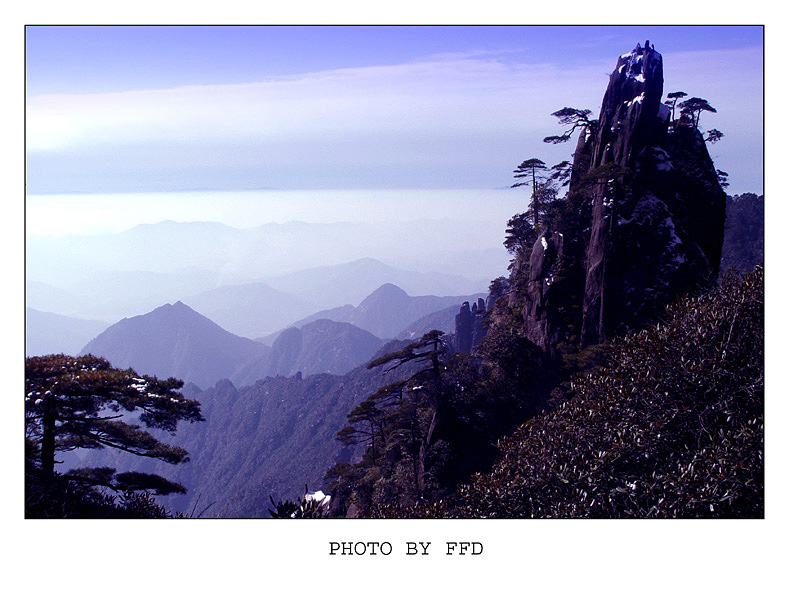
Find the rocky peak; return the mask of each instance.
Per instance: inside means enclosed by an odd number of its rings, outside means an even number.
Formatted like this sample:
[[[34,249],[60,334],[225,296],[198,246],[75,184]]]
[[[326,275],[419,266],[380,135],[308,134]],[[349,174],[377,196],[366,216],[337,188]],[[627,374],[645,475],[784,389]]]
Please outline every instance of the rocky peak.
[[[592,121],[580,137],[575,151],[565,213],[552,228],[543,228],[530,253],[519,254],[512,266],[510,308],[517,304],[523,311],[523,334],[553,356],[558,343],[575,341],[581,346],[594,344],[652,321],[676,296],[713,283],[719,270],[726,199],[701,133],[690,125],[670,127],[668,108],[662,104],[664,59],[648,41],[618,58],[605,92],[597,121]]]
[[[609,83],[603,99],[597,131],[592,166],[596,167],[608,163],[626,166],[643,146],[661,142],[667,127],[668,110],[661,102],[663,90],[663,57],[647,41],[643,49],[638,43],[634,50],[619,57],[617,64],[609,79]]]
[[[455,316],[454,346],[456,351],[469,353],[476,344],[483,338],[486,333],[486,329],[483,323],[487,309],[486,300],[479,298],[471,306],[468,301],[462,303],[459,313]]]
[[[725,215],[725,195],[718,182],[715,169],[699,131],[685,126],[669,133],[668,110],[661,102],[663,83],[663,58],[648,43],[619,58],[604,98],[589,174],[597,180],[589,192],[592,203],[591,235],[586,251],[586,281],[583,305],[582,344],[592,344],[637,327],[658,315],[664,306],[681,294],[714,281],[718,273]]]

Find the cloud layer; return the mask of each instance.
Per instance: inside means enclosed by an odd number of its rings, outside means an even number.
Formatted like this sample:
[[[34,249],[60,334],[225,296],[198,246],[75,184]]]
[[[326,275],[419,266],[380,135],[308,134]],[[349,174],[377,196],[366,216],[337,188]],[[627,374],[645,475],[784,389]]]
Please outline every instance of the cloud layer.
[[[613,63],[514,63],[497,54],[453,55],[399,65],[335,70],[269,79],[252,84],[187,86],[172,89],[84,95],[48,95],[28,98],[27,112],[28,189],[32,192],[166,190],[202,187],[232,189],[263,186],[284,188],[359,187],[491,187],[507,185],[512,168],[522,159],[537,156],[546,161],[567,159],[568,146],[552,147],[541,143],[542,137],[559,131],[549,113],[566,105],[598,109]],[[668,83],[708,99],[720,112],[710,124],[742,144],[762,144],[753,131],[761,125],[761,55],[759,50],[664,55]],[[734,177],[737,167],[733,162],[727,165]],[[730,84],[736,76],[741,84]]]

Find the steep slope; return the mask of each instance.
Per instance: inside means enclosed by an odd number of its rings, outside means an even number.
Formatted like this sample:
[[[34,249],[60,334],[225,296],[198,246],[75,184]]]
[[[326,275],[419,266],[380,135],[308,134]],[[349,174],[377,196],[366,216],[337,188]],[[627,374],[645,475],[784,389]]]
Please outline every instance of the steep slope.
[[[582,130],[574,154],[567,198],[549,203],[532,249],[518,252],[510,281],[515,289],[509,299],[510,311],[522,310],[524,335],[555,357],[559,348],[590,346],[646,325],[679,296],[713,285],[718,273],[724,232],[725,197],[697,121],[685,116],[672,122],[670,109],[661,102],[663,87],[663,56],[647,43],[619,57],[601,104],[599,120],[592,120],[582,110],[562,109]]]
[[[72,355],[76,354],[88,341],[95,337],[108,327],[108,323],[98,320],[88,320],[75,318],[42,311],[27,307],[25,318],[25,348],[26,356],[37,356],[46,354],[61,353]]]
[[[438,330],[443,331],[446,335],[452,333],[455,329],[455,319],[458,313],[460,307],[457,305],[453,305],[422,317],[410,324],[395,337],[399,340],[415,340],[432,330]]]
[[[589,168],[590,172],[608,166],[613,173],[593,190],[592,232],[586,252],[587,262],[583,312],[582,343],[593,344],[654,319],[664,306],[691,289],[711,285],[717,276],[721,254],[725,213],[725,196],[701,134],[695,126],[684,120],[669,122],[668,108],[661,103],[663,84],[662,56],[648,43],[619,58],[603,100]]]
[[[139,372],[164,377],[173,376],[204,388],[212,385],[220,379],[228,377],[243,363],[261,356],[267,348],[251,340],[233,335],[179,301],[175,303],[162,306],[147,314],[124,319],[113,325],[89,342],[82,350],[82,354],[89,353],[106,358],[115,366],[122,368],[132,367]]]
[[[370,333],[351,324],[322,319],[297,328],[289,328],[279,334],[269,351],[258,359],[243,366],[229,378],[237,385],[247,385],[264,378],[279,376],[287,377],[300,373],[304,376],[322,373],[341,375],[369,360],[383,345],[383,341]]]
[[[743,272],[751,271],[755,266],[764,262],[764,197],[749,193],[727,197],[726,222],[721,262],[721,270],[725,271],[730,268]]]

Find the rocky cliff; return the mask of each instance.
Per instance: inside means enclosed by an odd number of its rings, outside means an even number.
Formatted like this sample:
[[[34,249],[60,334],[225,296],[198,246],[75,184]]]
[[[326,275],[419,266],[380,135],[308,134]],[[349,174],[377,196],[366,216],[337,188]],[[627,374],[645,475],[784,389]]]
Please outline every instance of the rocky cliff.
[[[680,295],[714,283],[719,270],[723,237],[726,199],[701,134],[691,119],[672,121],[670,109],[661,102],[663,90],[663,59],[648,42],[619,58],[609,80],[597,120],[583,127],[573,158],[572,175],[567,197],[554,204],[530,253],[519,254],[513,262],[511,304],[522,311],[524,335],[551,355],[559,343],[575,342],[580,347],[595,344],[648,323]]]
[[[486,301],[479,297],[476,302],[472,305],[467,301],[462,304],[460,311],[455,318],[454,346],[456,351],[468,353],[471,352],[472,347],[482,339],[486,332],[483,322],[486,311]]]
[[[656,316],[665,305],[698,286],[711,284],[717,276],[720,262],[725,216],[725,196],[701,134],[689,121],[674,125],[669,120],[669,110],[661,101],[663,82],[662,57],[647,43],[643,49],[639,45],[631,52],[620,57],[603,100],[588,173],[604,172],[591,191],[592,209],[591,237],[587,249],[586,282],[583,305],[582,344],[592,344],[640,325]]]

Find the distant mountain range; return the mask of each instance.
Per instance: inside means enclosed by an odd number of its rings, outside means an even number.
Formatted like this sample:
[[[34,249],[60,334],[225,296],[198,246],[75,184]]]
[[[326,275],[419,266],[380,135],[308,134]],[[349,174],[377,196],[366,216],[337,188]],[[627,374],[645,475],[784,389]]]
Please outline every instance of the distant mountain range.
[[[234,334],[254,339],[276,332],[320,311],[343,305],[357,305],[374,290],[387,283],[396,284],[411,294],[424,295],[468,294],[485,290],[486,283],[448,274],[425,274],[396,268],[371,258],[364,258],[337,265],[316,267],[288,274],[243,281],[237,277],[195,268],[170,273],[147,271],[119,271],[95,272],[80,279],[74,278],[60,286],[29,279],[26,285],[27,305],[36,309],[73,317],[98,319],[112,323],[122,318],[140,315],[166,303],[181,301]],[[336,320],[347,320],[328,316]]]
[[[425,317],[447,308],[454,307],[456,313],[462,303],[486,296],[482,293],[465,296],[410,296],[400,287],[388,283],[381,286],[364,299],[357,307],[345,306],[318,312],[293,324],[298,327],[318,319],[328,319],[350,323],[384,339],[393,339],[412,324]]]
[[[237,335],[252,338],[260,337],[283,328],[316,309],[317,305],[292,294],[287,294],[261,282],[256,282],[221,287],[187,297],[183,299],[186,304],[215,322],[223,328]]]
[[[390,339],[410,326],[431,329],[430,320],[437,310],[444,310],[443,317],[449,320],[451,309],[458,310],[461,302],[472,297],[411,297],[395,285],[385,284],[368,296],[358,307],[346,306],[329,312],[335,319],[318,315],[303,320],[295,326],[282,331],[268,344],[235,335],[182,302],[161,306],[146,314],[124,319],[104,330],[81,349],[81,354],[89,353],[107,358],[114,366],[124,368],[131,367],[140,373],[165,377],[173,376],[206,390],[222,379],[231,379],[236,385],[246,385],[267,377],[290,376],[300,373],[304,376],[323,373],[342,374],[366,362]]]
[[[80,354],[89,353],[107,358],[115,367],[125,368],[131,367],[140,373],[165,377],[173,376],[204,388],[213,385],[217,380],[231,376],[241,363],[252,360],[264,354],[266,347],[249,339],[237,336],[225,330],[179,301],[174,304],[164,305],[147,314],[122,320],[108,328],[85,346]]]
[[[390,281],[413,294],[460,294],[484,290],[489,279],[505,272],[509,256],[498,239],[491,239],[490,229],[474,223],[445,220],[416,220],[405,223],[304,223],[268,224],[244,230],[217,223],[169,221],[140,225],[123,232],[104,235],[49,237],[29,236],[26,242],[26,270],[28,282],[44,282],[81,298],[62,305],[82,305],[85,309],[79,311],[29,302],[29,306],[61,314],[100,318],[91,308],[109,322],[138,313],[155,306],[226,285],[260,282],[307,301],[315,301],[317,309],[357,303],[379,285]],[[426,236],[430,243],[429,257],[424,253]],[[155,303],[145,300],[152,296],[163,299]]]
[[[27,306],[25,315],[26,334],[25,351],[27,356],[37,356],[46,354],[59,353],[74,355],[78,353],[87,342],[107,328],[109,324],[103,321],[81,319],[40,311]]]
[[[425,296],[411,297],[401,288],[390,294],[375,294],[384,285],[409,286],[416,294],[468,294],[480,289],[480,284],[458,276],[444,275],[430,275],[394,268],[372,258],[364,258],[346,264],[313,268],[288,275],[268,278],[258,282],[226,286],[183,298],[185,303],[233,333],[255,339],[269,335],[291,325],[299,327],[317,319],[327,319],[351,323],[382,338],[392,338],[409,323],[438,308],[466,300],[470,297],[445,297]],[[275,335],[264,342],[271,345]]]
[[[306,300],[319,304],[324,309],[348,304],[357,305],[371,293],[384,284],[394,284],[409,294],[416,295],[437,295],[468,294],[487,290],[487,281],[470,280],[458,274],[438,273],[423,273],[394,267],[372,258],[367,257],[338,265],[317,267],[285,275],[269,277],[262,279],[266,284],[284,292],[298,295]]]

